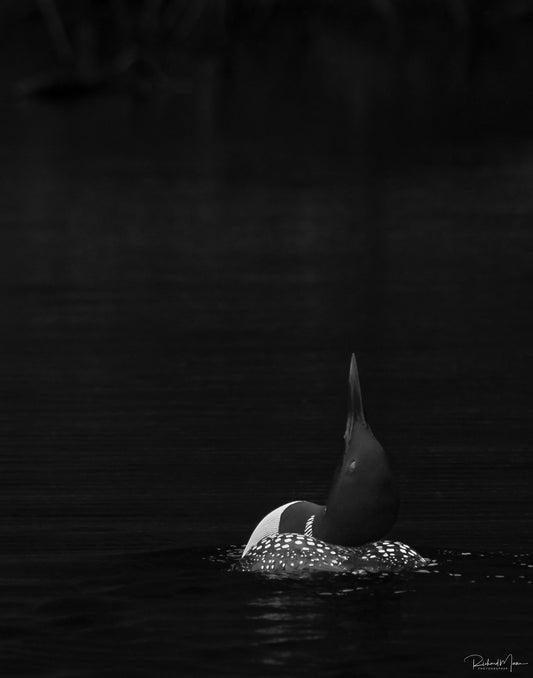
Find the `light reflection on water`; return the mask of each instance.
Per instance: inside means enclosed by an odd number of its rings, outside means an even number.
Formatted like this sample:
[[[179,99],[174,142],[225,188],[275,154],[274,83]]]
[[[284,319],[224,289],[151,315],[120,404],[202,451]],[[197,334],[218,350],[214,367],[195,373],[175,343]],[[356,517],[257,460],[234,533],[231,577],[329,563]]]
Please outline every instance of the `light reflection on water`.
[[[260,649],[259,660],[265,664],[297,670],[298,662],[311,657],[322,671],[337,670],[339,656],[353,663],[353,670],[368,670],[377,664],[392,669],[399,660],[407,671],[427,671],[433,660],[442,666],[438,674],[449,675],[460,672],[461,648],[479,647],[483,629],[477,628],[473,634],[471,624],[487,615],[512,613],[513,620],[527,614],[524,602],[525,586],[532,583],[531,556],[524,558],[518,554],[492,553],[462,553],[457,551],[443,550],[434,554],[435,559],[429,568],[405,575],[370,576],[359,578],[347,574],[323,578],[316,576],[297,580],[293,587],[286,579],[279,580],[284,586],[250,600],[248,604],[254,611],[246,617],[253,624],[252,637]],[[512,636],[511,645],[523,647],[524,635],[504,632],[498,643],[503,643]],[[501,588],[494,589],[490,583],[501,580]],[[350,584],[355,577],[357,584]]]
[[[485,636],[498,630],[498,647],[523,650],[526,646],[529,589],[533,580],[533,559],[526,553],[507,554],[502,552],[467,553],[445,549],[431,553],[432,565],[418,572],[395,575],[319,575],[297,578],[244,574],[233,570],[241,548],[221,548],[206,550],[173,550],[101,559],[90,563],[85,559],[36,562],[19,572],[18,580],[5,566],[1,587],[3,636],[0,646],[2,656],[17,665],[33,667],[31,675],[55,675],[54,665],[68,671],[77,667],[83,656],[92,671],[103,671],[107,662],[118,661],[136,676],[151,671],[163,676],[168,667],[178,665],[189,675],[226,675],[230,666],[238,676],[273,667],[285,674],[303,675],[310,663],[325,676],[351,665],[353,671],[390,671],[399,661],[406,671],[423,671],[435,661],[441,665],[443,676],[458,671],[459,661],[472,651],[487,651]]]

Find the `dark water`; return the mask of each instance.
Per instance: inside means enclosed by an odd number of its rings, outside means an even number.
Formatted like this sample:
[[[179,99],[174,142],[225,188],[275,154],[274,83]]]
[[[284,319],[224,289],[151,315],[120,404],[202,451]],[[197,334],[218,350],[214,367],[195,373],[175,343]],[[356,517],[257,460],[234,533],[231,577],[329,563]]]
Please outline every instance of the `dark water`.
[[[530,662],[513,670],[518,676],[531,672],[531,469],[531,220],[533,213],[533,143],[528,137],[494,136],[449,141],[395,151],[389,161],[371,123],[349,138],[313,119],[303,133],[294,119],[291,131],[254,117],[264,101],[252,90],[255,104],[236,122],[230,106],[214,117],[212,95],[205,87],[175,107],[136,106],[122,100],[60,106],[4,106],[0,214],[2,244],[2,438],[0,510],[1,566],[0,651],[5,676],[350,675],[472,675],[462,658],[472,653]],[[402,495],[402,514],[392,534],[438,562],[427,572],[382,579],[265,580],[228,571],[237,551],[262,514],[291,499],[323,500],[342,443],[348,363],[351,350],[358,354],[367,415],[379,440],[394,454]]]
[[[406,576],[319,576],[297,580],[259,577],[228,570],[238,556],[238,549],[202,549],[198,548],[103,559],[93,557],[82,565],[61,561],[25,565],[14,579],[2,580],[2,662],[8,675],[96,676],[257,675],[263,676],[338,675],[386,676],[393,675],[472,675],[472,667],[463,661],[468,654],[486,652],[493,659],[513,653],[514,661],[526,661],[530,629],[532,558],[517,554],[434,551],[436,565]],[[515,675],[530,675],[530,666],[513,667]]]

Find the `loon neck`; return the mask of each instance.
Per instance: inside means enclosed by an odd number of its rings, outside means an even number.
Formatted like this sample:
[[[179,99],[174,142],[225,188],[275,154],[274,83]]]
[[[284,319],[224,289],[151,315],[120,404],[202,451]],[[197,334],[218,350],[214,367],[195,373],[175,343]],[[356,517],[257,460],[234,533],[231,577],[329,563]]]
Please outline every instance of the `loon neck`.
[[[376,493],[372,500],[354,504],[323,506],[315,515],[312,531],[313,536],[328,543],[350,547],[357,546],[383,538],[395,523],[398,511],[398,496],[392,478],[385,480],[382,493]]]
[[[321,506],[321,509],[315,515],[312,528],[312,535],[316,538],[321,540],[326,541],[326,537],[328,533],[327,524],[327,506]]]

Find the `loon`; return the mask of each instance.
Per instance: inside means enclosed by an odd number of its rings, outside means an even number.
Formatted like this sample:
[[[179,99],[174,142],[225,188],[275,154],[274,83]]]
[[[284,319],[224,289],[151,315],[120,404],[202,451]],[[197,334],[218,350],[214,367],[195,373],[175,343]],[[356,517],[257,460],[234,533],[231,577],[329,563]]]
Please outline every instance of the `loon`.
[[[401,542],[382,539],[395,523],[398,514],[399,498],[388,456],[373,434],[365,418],[356,358],[352,353],[349,374],[349,408],[344,440],[345,444],[344,453],[335,473],[333,483],[325,505],[304,501],[293,501],[276,508],[262,519],[252,533],[241,555],[240,566],[241,571],[272,573],[334,572],[396,572],[424,567],[429,561]]]

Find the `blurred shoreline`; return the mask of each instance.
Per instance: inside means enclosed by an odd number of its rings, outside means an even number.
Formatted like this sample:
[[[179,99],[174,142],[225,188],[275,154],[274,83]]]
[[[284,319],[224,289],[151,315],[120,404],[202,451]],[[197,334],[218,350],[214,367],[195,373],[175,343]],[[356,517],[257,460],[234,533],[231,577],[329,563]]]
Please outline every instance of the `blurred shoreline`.
[[[220,117],[219,103],[237,97],[229,116],[265,128],[276,114],[284,123],[327,125],[340,129],[340,137],[362,127],[364,135],[374,134],[388,146],[406,136],[405,148],[419,138],[492,133],[531,133],[533,125],[533,89],[530,83],[530,67],[533,62],[533,2],[486,3],[451,0],[426,3],[402,0],[290,3],[267,1],[258,3],[201,1],[195,2],[66,2],[42,0],[36,2],[6,3],[0,16],[0,73],[4,84],[0,96],[4,102],[42,100],[59,104],[105,96],[164,106],[197,97],[206,115]]]

